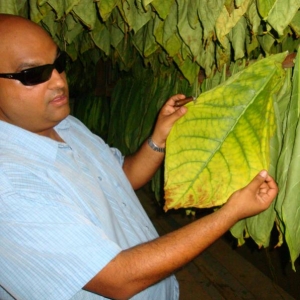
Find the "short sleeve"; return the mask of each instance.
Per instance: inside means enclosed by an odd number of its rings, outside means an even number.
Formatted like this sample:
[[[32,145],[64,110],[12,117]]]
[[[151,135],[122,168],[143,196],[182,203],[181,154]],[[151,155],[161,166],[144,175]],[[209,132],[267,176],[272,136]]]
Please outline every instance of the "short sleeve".
[[[111,151],[114,156],[122,167],[123,164],[124,162],[124,157],[120,151],[116,148],[110,148]]]

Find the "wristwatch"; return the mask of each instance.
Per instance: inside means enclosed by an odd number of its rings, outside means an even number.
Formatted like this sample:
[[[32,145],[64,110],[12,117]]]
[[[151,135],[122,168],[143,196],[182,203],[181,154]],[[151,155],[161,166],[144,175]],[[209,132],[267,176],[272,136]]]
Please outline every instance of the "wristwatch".
[[[152,149],[157,152],[165,153],[165,148],[159,147],[153,142],[152,137],[151,135],[148,139],[148,144],[150,147]]]

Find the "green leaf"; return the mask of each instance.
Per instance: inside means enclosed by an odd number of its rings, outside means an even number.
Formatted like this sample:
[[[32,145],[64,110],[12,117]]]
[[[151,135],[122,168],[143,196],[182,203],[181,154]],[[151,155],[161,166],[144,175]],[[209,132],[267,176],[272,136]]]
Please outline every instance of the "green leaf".
[[[169,14],[171,9],[171,8],[175,2],[175,0],[163,0],[165,1],[157,0],[153,0],[151,3],[151,4],[154,8],[158,14],[160,18],[164,20]]]
[[[245,242],[244,237],[245,239],[245,236],[246,220],[244,219],[236,223],[230,230],[231,234],[238,240],[238,246],[242,246]]]
[[[211,77],[213,74],[214,69],[215,65],[214,67],[215,58],[214,60],[215,54],[215,44],[213,41],[209,41],[206,45],[206,46],[201,53],[200,58],[200,60],[197,60],[201,66],[205,70],[205,74],[207,77]]]
[[[290,24],[290,26],[296,34],[297,38],[299,38],[300,34],[300,11],[297,11],[297,12],[293,18]]]
[[[242,6],[242,4],[244,0],[235,0],[234,3],[235,1],[235,6],[238,7]]]
[[[40,5],[35,1],[37,0],[29,0],[30,14],[30,18],[33,22],[38,23],[52,10],[51,6],[49,6],[46,2],[44,5]]]
[[[213,1],[207,0],[198,0],[198,10],[199,18],[202,24],[203,30],[204,45],[206,42],[206,40],[211,40],[215,34],[215,24],[223,9],[224,0],[217,0]]]
[[[11,0],[13,1],[0,1],[0,11],[1,13],[12,14],[17,15],[18,13],[17,5],[16,0]]]
[[[184,42],[190,49],[191,52],[193,56],[193,60],[196,60],[197,56],[200,56],[201,49],[203,48],[202,41],[202,29],[199,21],[193,25],[195,26],[191,27],[190,23],[186,21],[188,17],[191,14],[189,10],[189,2],[188,2],[184,0],[180,0],[182,1],[178,1],[178,26],[177,24],[179,34],[181,38]]]
[[[143,0],[141,1],[144,9],[147,10],[148,10],[148,5],[154,0]]]
[[[77,45],[77,49],[79,49],[79,52],[82,53],[94,48],[95,46],[94,42],[92,40],[88,31],[84,31],[78,35],[76,39]],[[88,56],[84,58],[84,62],[90,62],[90,57]]]
[[[73,6],[73,12],[82,23],[90,30],[94,28],[96,21],[97,19],[98,21],[97,14],[95,4],[93,1],[87,0],[81,0],[78,4]]]
[[[225,43],[225,47],[222,47],[218,42],[216,45],[216,57],[217,67],[220,72],[224,66],[225,65],[230,65],[231,59],[231,55],[232,55],[231,51],[230,44],[228,37],[225,37],[224,41],[223,39],[223,43]]]
[[[285,116],[283,131],[283,143],[278,161],[276,179],[279,187],[279,191],[276,203],[276,208],[279,217],[284,226],[284,234],[289,248],[293,266],[294,269],[294,263],[300,252],[300,230],[299,225],[300,221],[299,204],[300,201],[299,194],[300,183],[298,173],[299,175],[300,132],[299,122],[300,116],[300,98],[299,94],[300,86],[300,77],[299,73],[300,67],[300,58],[298,54],[297,56],[293,78],[293,83],[291,99],[289,105],[288,110]]]
[[[154,19],[154,24],[153,33],[158,44],[163,45],[163,30],[164,24],[163,20],[162,20],[156,15]]]
[[[130,30],[133,29],[135,33],[136,32],[146,24],[152,17],[151,11],[144,11],[140,1],[137,1],[137,5],[136,6],[135,0],[127,0],[123,2],[123,12],[127,23],[128,23]]]
[[[266,18],[268,15],[270,11],[275,4],[275,2],[278,0],[256,0],[257,9],[262,18]]]
[[[65,49],[63,29],[63,23],[55,20],[56,18],[55,12],[52,10],[51,10],[44,16],[40,23],[41,23],[44,28],[52,35],[53,39],[58,46],[62,49]]]
[[[72,14],[68,14],[66,17],[65,21],[66,31],[64,37],[65,41],[69,44],[71,44],[75,39],[78,35],[84,31],[84,29],[80,23],[75,20]]]
[[[74,61],[77,59],[78,55],[78,53],[74,43],[73,43],[69,45],[66,45],[65,51],[67,52],[73,62]],[[70,78],[70,74],[68,77],[68,82]]]
[[[233,47],[234,51],[234,60],[242,59],[245,55],[245,45],[246,35],[247,25],[245,17],[242,16],[236,25],[228,35]]]
[[[28,18],[29,13],[28,0],[18,0],[17,3],[17,9],[18,13],[17,14],[26,18]]]
[[[265,52],[265,53],[269,54],[271,53],[271,49],[275,41],[274,37],[268,33],[261,36],[257,36],[259,43]]]
[[[271,233],[272,230],[274,225],[276,214],[275,210],[274,209],[275,204],[273,202],[270,207],[265,211],[259,214],[252,217],[246,219],[246,227],[248,235],[254,240],[259,247],[265,247],[265,248],[269,246]]]
[[[47,0],[43,1],[38,1],[38,5],[41,6],[42,6],[46,3],[52,7],[56,14],[56,19],[59,20],[66,15],[70,13],[74,6],[78,5],[81,0],[63,0],[65,1],[57,0]]]
[[[199,96],[196,104],[192,103],[187,104],[188,112],[175,123],[167,140],[167,148],[165,166],[165,209],[184,207],[210,207],[222,205],[234,191],[244,186],[261,170],[269,167],[270,138],[274,134],[275,126],[272,95],[276,93],[283,83],[284,73],[281,64],[287,53],[282,53],[261,60],[235,75],[219,86]]]
[[[139,51],[142,57],[148,57],[153,53],[159,48],[159,43],[158,45],[153,34],[153,27],[154,21],[152,18],[148,23],[135,34],[133,38],[133,42],[135,46]]]
[[[118,44],[116,48],[116,52],[118,53],[118,62],[120,65],[121,69],[128,71],[133,65],[135,60],[136,51],[133,51],[132,47],[131,46],[131,39],[130,35],[127,35],[125,39],[124,39]],[[121,63],[123,63],[123,66],[121,66]]]
[[[298,10],[300,6],[300,0],[277,0],[269,12],[265,19],[278,33],[279,35],[283,35],[285,29],[292,20]]]
[[[246,42],[245,40],[246,46],[246,50],[247,54],[246,57],[252,57],[251,53],[254,51],[259,49],[259,43],[256,36],[255,35],[251,35],[251,34],[248,30],[246,37]]]
[[[198,15],[198,1],[185,1],[183,2],[187,2],[188,6],[187,16],[187,20],[191,28],[195,29],[196,27],[200,25],[200,21]],[[176,1],[180,2],[178,0]],[[201,35],[202,37],[202,34]]]
[[[292,264],[295,271],[295,267],[294,264],[300,253],[300,213],[299,209],[300,197],[299,191],[300,189],[299,170],[300,158],[299,160],[300,146],[300,124],[298,118],[298,124],[297,124],[295,141],[292,155],[287,176],[286,188],[285,193],[285,198],[282,207],[282,217],[284,221],[285,229],[285,238],[289,248]]]
[[[64,14],[65,9],[64,4],[64,2],[63,1],[55,0],[48,0],[47,3],[52,7],[56,14],[57,18],[57,19],[61,19]]]
[[[103,21],[106,21],[109,17],[119,1],[120,0],[106,0],[104,1],[97,1],[97,3],[98,9]]]
[[[105,24],[100,22],[101,21],[97,19],[96,24],[94,29],[90,34],[95,44],[107,55],[111,54],[110,53],[110,34]]]
[[[193,83],[198,76],[199,70],[200,70],[200,66],[196,63],[192,61],[191,60],[191,59],[187,57],[185,60],[182,60],[179,55],[175,56],[173,58],[176,64],[179,68],[184,76],[189,82],[191,84]]]
[[[116,48],[119,43],[121,42],[124,37],[124,31],[119,27],[122,26],[124,30],[124,26],[121,25],[123,21],[122,17],[118,9],[115,9],[112,13],[109,21],[106,22],[106,24],[110,32],[111,44],[112,46]]]
[[[216,32],[218,39],[222,45],[223,43],[224,38],[238,22],[243,15],[244,15],[247,10],[251,0],[245,0],[240,8],[234,9],[232,13],[229,13],[225,7],[226,6],[224,6],[222,11],[216,22],[215,27],[216,25]]]
[[[261,21],[261,18],[258,13],[256,3],[254,0],[249,6],[247,11],[245,15],[250,24],[251,28],[252,34],[256,35],[258,33],[258,29],[260,25]]]
[[[154,25],[154,30],[153,32],[157,42],[166,50],[168,54],[172,57],[178,53],[181,47],[182,40],[181,39],[178,34],[177,25],[177,15],[178,7],[176,2],[175,1],[168,16],[164,21],[160,20],[156,15]]]

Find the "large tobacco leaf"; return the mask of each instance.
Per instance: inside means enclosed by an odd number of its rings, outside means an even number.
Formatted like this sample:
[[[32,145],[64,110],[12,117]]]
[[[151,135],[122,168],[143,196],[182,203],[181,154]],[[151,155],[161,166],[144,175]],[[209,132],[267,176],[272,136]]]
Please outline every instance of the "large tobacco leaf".
[[[268,169],[270,164],[270,140],[275,131],[275,124],[273,104],[273,96],[283,84],[285,75],[282,65],[287,53],[281,53],[258,61],[215,88],[198,96],[196,104],[189,102],[187,114],[174,125],[167,140],[167,148],[165,164],[165,209],[185,207],[195,207],[200,208],[220,206],[225,203],[232,192],[244,186],[262,169]]]
[[[293,84],[292,91],[288,107],[285,111],[283,123],[284,127],[282,129],[283,134],[281,151],[279,156],[276,173],[276,179],[280,188],[275,208],[279,218],[282,232],[283,232],[290,251],[291,260],[293,268],[295,268],[294,263],[300,252],[300,212],[299,208],[300,198],[300,181],[299,176],[300,154],[300,93],[300,77],[299,73],[300,69],[300,58],[298,54],[297,56],[292,84]]]

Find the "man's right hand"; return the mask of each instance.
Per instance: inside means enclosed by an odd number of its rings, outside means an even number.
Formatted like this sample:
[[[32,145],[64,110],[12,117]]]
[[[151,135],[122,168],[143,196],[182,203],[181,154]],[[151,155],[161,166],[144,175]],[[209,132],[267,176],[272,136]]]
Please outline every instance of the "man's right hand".
[[[276,183],[266,170],[262,170],[259,174],[256,175],[248,185],[241,189],[233,193],[228,200],[224,207],[230,208],[235,215],[238,220],[255,215],[267,209],[271,204],[276,197],[278,192],[278,188]]]

